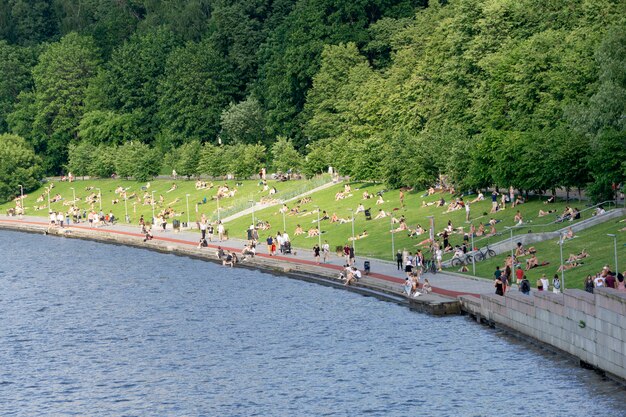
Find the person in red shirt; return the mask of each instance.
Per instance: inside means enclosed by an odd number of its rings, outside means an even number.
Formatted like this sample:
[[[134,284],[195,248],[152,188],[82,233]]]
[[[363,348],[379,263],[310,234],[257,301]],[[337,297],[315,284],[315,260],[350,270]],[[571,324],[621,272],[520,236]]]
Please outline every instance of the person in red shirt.
[[[517,284],[520,285],[520,283],[522,280],[524,275],[524,271],[523,271],[521,266],[517,266],[516,273]]]

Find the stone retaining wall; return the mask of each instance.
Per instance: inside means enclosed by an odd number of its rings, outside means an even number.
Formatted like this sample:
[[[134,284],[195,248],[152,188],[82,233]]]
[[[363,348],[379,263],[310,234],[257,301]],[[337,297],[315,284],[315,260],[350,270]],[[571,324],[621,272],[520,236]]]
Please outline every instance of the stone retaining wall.
[[[510,329],[566,352],[580,359],[584,364],[602,370],[626,382],[626,293],[607,288],[597,288],[594,294],[575,289],[565,290],[565,294],[556,294],[549,292],[535,292],[531,297],[518,292],[510,292],[504,297],[491,294],[482,295],[480,300],[473,297],[461,297],[462,309],[492,325]]]

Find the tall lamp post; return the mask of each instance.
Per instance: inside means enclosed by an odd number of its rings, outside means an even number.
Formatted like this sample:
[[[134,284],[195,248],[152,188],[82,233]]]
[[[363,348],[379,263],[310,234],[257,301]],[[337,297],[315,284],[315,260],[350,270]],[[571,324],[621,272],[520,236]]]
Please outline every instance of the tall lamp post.
[[[614,256],[615,268],[614,268],[616,275],[619,271],[618,266],[617,246],[617,238],[616,234],[607,234],[607,236],[612,237],[614,242]]]
[[[19,217],[21,220],[25,211],[23,201],[24,198],[23,187],[22,185],[19,185],[21,191],[20,194],[20,212]]]
[[[50,196],[51,189],[48,189],[47,192],[47,196],[48,208],[49,212],[51,211]]]
[[[187,228],[190,229],[190,222],[189,205],[189,198],[190,194],[186,194],[186,200],[187,218]]]
[[[254,227],[255,223],[255,202],[254,200],[250,200],[247,202],[251,203],[252,211],[252,224]]]
[[[392,260],[396,259],[395,258],[395,240],[393,226],[393,216],[390,216],[390,226],[391,240],[392,256]]]
[[[322,248],[321,247],[321,236],[320,217],[320,210],[319,206],[313,206],[317,209],[317,213],[318,239],[318,247]]]
[[[354,225],[354,213],[353,209],[349,208],[348,210],[351,212],[351,216],[352,234],[352,245],[353,251],[357,252],[356,251],[355,244]]]
[[[476,276],[475,265],[475,255],[476,254],[472,255],[472,270],[473,276]],[[474,232],[473,234],[472,232],[471,237],[472,253],[475,249],[474,242]]]
[[[130,223],[130,219],[128,215],[127,202],[127,196],[125,192],[124,198],[125,214],[125,221],[128,223]]]
[[[100,211],[102,211],[102,200],[101,189],[99,188],[95,188],[100,192],[98,193],[99,199],[99,203]]]
[[[564,266],[563,253],[563,249],[564,237],[562,232],[559,232],[560,237],[559,241],[560,253],[561,276],[561,291],[565,292],[564,291],[565,289],[564,274]]]
[[[154,226],[155,222],[155,204],[154,195],[155,191],[153,190],[151,193],[152,218],[152,223]]]
[[[220,211],[219,198],[219,194],[216,195],[217,209],[217,216],[218,224],[220,221]]]
[[[286,231],[286,226],[285,215],[285,211],[281,209],[282,216],[283,222],[283,230]]]

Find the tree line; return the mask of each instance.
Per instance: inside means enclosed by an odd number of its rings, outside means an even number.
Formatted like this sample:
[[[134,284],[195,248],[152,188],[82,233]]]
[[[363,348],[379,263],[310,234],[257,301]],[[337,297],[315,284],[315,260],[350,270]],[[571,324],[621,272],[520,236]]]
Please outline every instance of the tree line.
[[[34,150],[44,173],[55,174],[71,169],[91,175],[150,176],[165,164],[181,173],[246,176],[268,163],[310,174],[325,171],[329,165],[356,179],[386,181],[391,187],[431,185],[444,173],[461,191],[496,186],[536,191],[585,188],[594,199],[609,198],[626,177],[626,0],[351,0],[196,0],[187,2],[95,0],[85,1],[0,0],[0,131],[19,136]],[[288,165],[279,158],[289,154]]]

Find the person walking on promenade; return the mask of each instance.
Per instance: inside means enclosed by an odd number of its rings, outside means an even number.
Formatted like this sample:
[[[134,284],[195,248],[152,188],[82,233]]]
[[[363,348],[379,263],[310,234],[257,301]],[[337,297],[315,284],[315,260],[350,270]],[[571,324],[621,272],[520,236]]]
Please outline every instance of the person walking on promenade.
[[[269,256],[272,256],[272,246],[274,241],[272,236],[270,235],[269,235],[266,240],[267,248]]]
[[[594,283],[593,279],[591,275],[588,275],[586,278],[584,285],[585,289],[586,292],[591,293],[593,294],[594,290]]]
[[[325,263],[327,263],[329,257],[330,251],[330,247],[327,241],[326,239],[322,247],[323,261]]]
[[[346,264],[350,265],[350,246],[346,243],[343,248],[343,252],[346,263]]]
[[[498,276],[495,280],[494,285],[496,289],[495,292],[498,295],[503,296],[504,294],[503,286],[503,282]]]
[[[349,251],[349,261],[350,265],[354,265],[355,263],[355,255],[354,246],[350,246]]]
[[[317,264],[321,263],[320,262],[320,248],[318,244],[315,244],[313,248],[313,253]]]
[[[397,269],[398,271],[402,270],[403,262],[403,258],[402,253],[399,249],[396,254]]]
[[[530,291],[530,284],[526,276],[524,274],[519,285],[519,289],[523,294],[528,295],[529,295]]]
[[[220,242],[224,240],[225,238],[225,229],[224,225],[220,220],[218,223],[218,234],[219,240]]]

